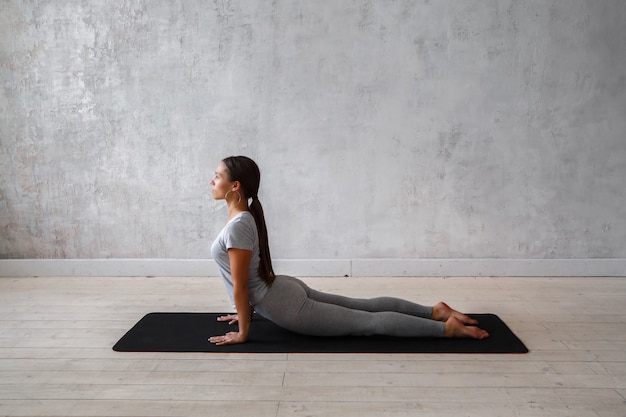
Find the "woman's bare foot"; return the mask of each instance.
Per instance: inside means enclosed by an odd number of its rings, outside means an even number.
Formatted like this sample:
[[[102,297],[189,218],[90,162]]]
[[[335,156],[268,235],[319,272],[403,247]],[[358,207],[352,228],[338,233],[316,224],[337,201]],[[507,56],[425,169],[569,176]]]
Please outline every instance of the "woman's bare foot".
[[[488,332],[484,330],[474,326],[467,326],[464,324],[457,318],[453,316],[448,319],[445,323],[445,328],[444,337],[457,338],[464,338],[483,339],[489,337]]]
[[[444,302],[438,302],[432,309],[432,319],[438,321],[446,322],[450,317],[455,317],[462,323],[466,325],[477,325],[478,321],[473,319],[466,315],[453,309]]]

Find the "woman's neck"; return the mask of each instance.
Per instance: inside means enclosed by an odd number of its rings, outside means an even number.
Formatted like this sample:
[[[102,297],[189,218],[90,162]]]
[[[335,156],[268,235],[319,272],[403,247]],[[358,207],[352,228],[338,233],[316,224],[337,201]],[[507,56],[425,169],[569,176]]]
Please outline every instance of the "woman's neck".
[[[231,220],[236,216],[241,213],[247,211],[249,211],[247,206],[243,207],[244,206],[234,206],[230,207],[229,205],[228,210],[228,217],[227,222]]]

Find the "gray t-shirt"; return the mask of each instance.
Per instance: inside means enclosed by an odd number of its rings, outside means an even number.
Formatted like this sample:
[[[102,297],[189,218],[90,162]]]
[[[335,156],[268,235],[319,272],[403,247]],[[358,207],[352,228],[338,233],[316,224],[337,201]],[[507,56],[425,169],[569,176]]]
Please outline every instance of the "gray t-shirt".
[[[252,250],[252,256],[249,268],[248,287],[250,305],[254,306],[264,297],[268,290],[267,284],[263,280],[259,274],[258,270],[260,259],[260,254],[258,234],[255,221],[251,213],[246,211],[239,214],[232,218],[225,226],[212,244],[211,251],[213,257],[218,267],[232,304],[234,305],[234,289],[228,250],[232,248],[248,250]]]

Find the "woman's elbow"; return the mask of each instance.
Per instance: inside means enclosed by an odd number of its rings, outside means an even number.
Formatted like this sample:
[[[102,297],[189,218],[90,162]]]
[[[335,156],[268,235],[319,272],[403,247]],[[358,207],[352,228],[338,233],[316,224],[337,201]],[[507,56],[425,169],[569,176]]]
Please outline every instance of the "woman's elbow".
[[[243,298],[247,300],[248,298],[248,289],[246,288],[239,288],[235,287],[234,289],[234,293],[233,294],[235,299],[238,299]]]

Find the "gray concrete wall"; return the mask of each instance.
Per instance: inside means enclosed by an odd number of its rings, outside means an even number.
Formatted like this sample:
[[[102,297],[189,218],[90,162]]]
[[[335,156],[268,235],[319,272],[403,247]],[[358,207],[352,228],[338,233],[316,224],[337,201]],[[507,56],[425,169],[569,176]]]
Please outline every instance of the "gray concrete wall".
[[[626,258],[626,46],[626,3],[621,0],[523,1],[170,1],[5,1],[0,3],[0,258],[208,258],[210,244],[226,220],[223,204],[210,201],[209,180],[221,157],[244,153],[258,160],[264,175],[260,195],[266,211],[273,254],[277,258],[331,259],[392,258]]]

